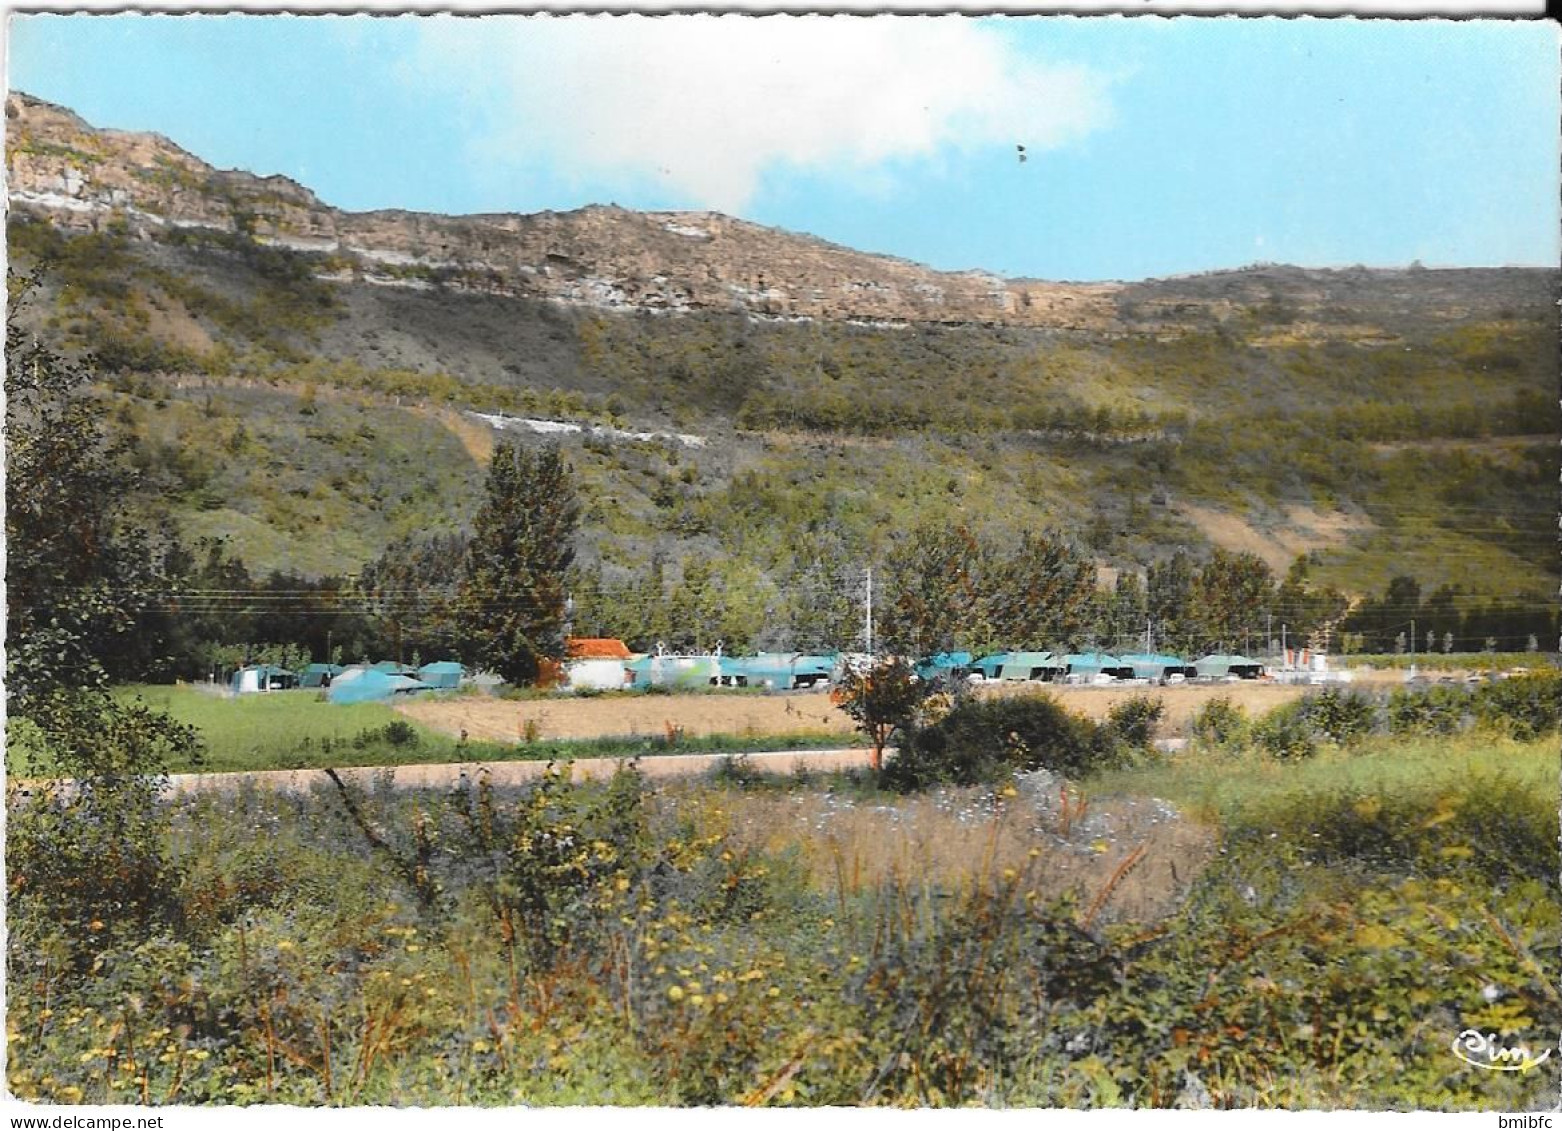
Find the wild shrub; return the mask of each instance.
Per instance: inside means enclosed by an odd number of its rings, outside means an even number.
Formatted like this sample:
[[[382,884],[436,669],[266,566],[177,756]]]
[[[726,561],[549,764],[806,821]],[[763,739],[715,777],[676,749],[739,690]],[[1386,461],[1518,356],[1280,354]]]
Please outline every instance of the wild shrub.
[[[1562,719],[1562,671],[1548,668],[1481,685],[1472,696],[1472,706],[1477,722],[1489,728],[1503,731],[1519,741],[1526,741],[1556,731]]]
[[[1221,748],[1238,745],[1249,735],[1250,723],[1244,708],[1228,696],[1221,696],[1208,700],[1193,716],[1190,723],[1191,733],[1197,741],[1208,747]]]
[[[628,892],[637,885],[652,862],[642,806],[643,781],[632,762],[619,770],[605,787],[574,786],[566,769],[550,766],[542,777],[512,802],[501,802],[486,778],[464,784],[451,798],[462,826],[454,843],[444,847],[464,884],[476,886],[486,904],[507,955],[525,959],[531,969],[549,971],[567,953],[572,939],[588,926],[592,901],[608,891]]]
[[[1342,745],[1348,745],[1370,734],[1374,729],[1376,718],[1376,705],[1370,697],[1357,691],[1331,687],[1303,699],[1303,713],[1307,725],[1315,737]]]
[[[166,815],[157,799],[154,779],[83,779],[71,796],[49,792],[22,800],[13,793],[6,833],[6,868],[13,957],[34,932],[59,932],[68,942],[71,964],[84,968],[115,939],[144,937],[179,921],[178,870],[168,855],[164,838]]]
[[[414,745],[418,744],[419,736],[417,730],[408,721],[397,719],[386,724],[382,729],[382,734],[385,741],[395,747]]]
[[[1164,715],[1165,707],[1162,700],[1153,696],[1137,694],[1112,704],[1103,728],[1105,738],[1121,745],[1128,752],[1141,753],[1150,749],[1156,727]]]
[[[417,746],[420,742],[420,734],[413,725],[402,719],[395,719],[380,727],[364,728],[351,741],[355,749],[363,750],[383,745],[398,749]]]
[[[1251,740],[1259,750],[1279,760],[1298,760],[1312,757],[1317,751],[1315,733],[1309,719],[1305,700],[1297,700],[1271,710],[1253,724],[1250,730]]]
[[[740,754],[721,759],[709,773],[709,780],[715,785],[730,786],[744,791],[765,789],[770,781],[769,777],[757,768],[752,760],[745,755]]]
[[[1423,690],[1401,687],[1391,692],[1384,706],[1387,729],[1392,735],[1451,735],[1462,729],[1471,704],[1470,695],[1461,688],[1444,685],[1434,685]]]
[[[989,1103],[1017,1061],[1044,1041],[1060,1047],[1072,1034],[1051,1025],[1060,1009],[1088,1002],[1108,991],[1115,977],[1110,951],[1074,925],[1066,909],[1034,908],[1024,897],[1021,877],[1011,873],[996,883],[983,884],[952,899],[939,914],[924,905],[943,894],[893,889],[884,893],[874,957],[847,989],[848,999],[861,1008],[873,1040],[876,1068],[863,1082],[860,1102],[944,1106]],[[897,914],[897,904],[904,904],[912,913]]]
[[[997,781],[1010,774],[1043,768],[1068,777],[1081,777],[1096,769],[1120,763],[1123,753],[1089,720],[1071,713],[1055,697],[1029,695],[990,699],[971,699],[959,704],[933,725],[917,728],[907,734],[895,758],[888,763],[881,778],[885,787],[906,793],[942,783],[968,785]]]

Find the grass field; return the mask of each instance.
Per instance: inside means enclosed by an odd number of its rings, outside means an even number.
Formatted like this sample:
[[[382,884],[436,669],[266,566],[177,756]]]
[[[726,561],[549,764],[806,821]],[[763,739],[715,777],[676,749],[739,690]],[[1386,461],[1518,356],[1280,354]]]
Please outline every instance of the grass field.
[[[539,761],[581,758],[713,752],[724,753],[831,748],[856,744],[848,724],[826,727],[816,720],[805,726],[767,730],[743,721],[752,704],[766,702],[762,697],[713,695],[606,697],[602,699],[505,701],[453,697],[427,700],[400,710],[385,704],[331,704],[317,691],[305,690],[227,697],[193,685],[136,685],[120,692],[199,730],[207,746],[202,764],[179,762],[166,767],[172,772],[223,772],[468,762]],[[509,721],[527,714],[547,720],[550,712],[580,711],[596,712],[604,723],[563,732],[546,725],[529,731],[522,720],[498,733],[474,725],[466,742],[461,741],[459,724],[440,729],[423,720],[461,719],[471,710],[485,710]],[[28,742],[13,735],[6,752],[7,773],[13,776],[49,776],[55,769],[45,758],[28,764]],[[625,701],[644,704],[644,726],[620,725],[621,709],[610,705]],[[688,723],[695,718],[728,720],[729,728],[702,728]],[[784,720],[783,703],[775,701],[773,714]]]

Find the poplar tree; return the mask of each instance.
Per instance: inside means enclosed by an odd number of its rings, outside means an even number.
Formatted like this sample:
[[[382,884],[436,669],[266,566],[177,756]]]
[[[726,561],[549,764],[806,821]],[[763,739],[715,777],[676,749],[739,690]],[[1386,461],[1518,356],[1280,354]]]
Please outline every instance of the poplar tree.
[[[568,572],[574,559],[573,542],[581,510],[568,467],[555,447],[532,453],[514,442],[501,441],[495,450],[487,479],[486,497],[474,521],[473,533],[467,549],[455,608],[463,661],[491,670],[514,686],[536,682],[544,660],[563,660]]]

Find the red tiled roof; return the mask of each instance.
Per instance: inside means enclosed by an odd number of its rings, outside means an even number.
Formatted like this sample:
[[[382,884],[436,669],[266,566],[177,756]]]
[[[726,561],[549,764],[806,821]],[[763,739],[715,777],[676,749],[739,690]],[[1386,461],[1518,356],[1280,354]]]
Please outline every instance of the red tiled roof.
[[[570,638],[566,641],[567,655],[570,659],[630,659],[632,654],[622,641],[614,638]]]

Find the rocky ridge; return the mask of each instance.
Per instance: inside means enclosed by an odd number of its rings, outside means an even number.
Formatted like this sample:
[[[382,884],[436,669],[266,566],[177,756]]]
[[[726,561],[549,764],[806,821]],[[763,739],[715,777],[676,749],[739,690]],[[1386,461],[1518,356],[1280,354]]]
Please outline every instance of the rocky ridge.
[[[81,230],[122,223],[142,237],[180,228],[249,234],[258,241],[320,255],[322,276],[417,288],[439,286],[613,308],[660,311],[739,310],[761,318],[1012,324],[1107,330],[1115,325],[1117,284],[1069,284],[1007,280],[981,272],[939,272],[905,260],[873,255],[711,212],[637,212],[613,206],[589,206],[572,212],[451,216],[394,210],[354,213],[333,208],[290,178],[218,170],[159,135],[96,129],[67,109],[15,92],[6,100],[8,197],[13,210],[44,214],[61,228]]]
[[[69,110],[20,92],[6,98],[7,197],[13,211],[40,216],[61,229],[79,231],[121,226],[142,239],[236,235],[310,254],[320,278],[372,287],[545,300],[590,309],[657,312],[730,312],[762,320],[1015,326],[1109,337],[1138,334],[1179,336],[1190,331],[1236,325],[1257,345],[1329,339],[1370,347],[1396,344],[1405,328],[1537,313],[1558,297],[1558,273],[1536,269],[1304,269],[1271,264],[1133,283],[1064,283],[999,277],[982,271],[947,272],[710,212],[642,212],[598,204],[567,212],[454,216],[396,210],[355,213],[336,209],[290,178],[217,169],[158,134],[96,129]]]

